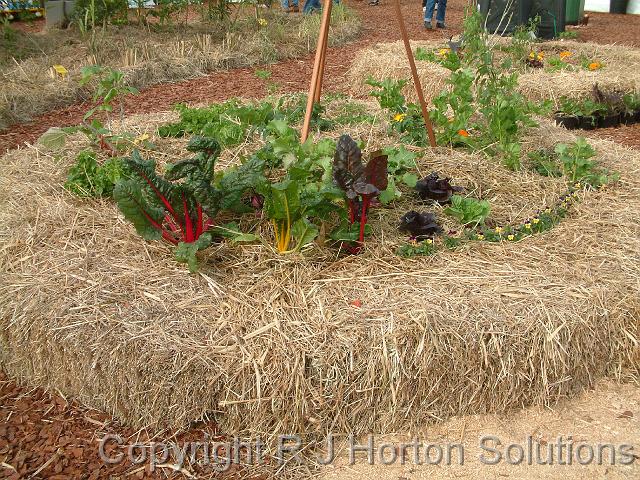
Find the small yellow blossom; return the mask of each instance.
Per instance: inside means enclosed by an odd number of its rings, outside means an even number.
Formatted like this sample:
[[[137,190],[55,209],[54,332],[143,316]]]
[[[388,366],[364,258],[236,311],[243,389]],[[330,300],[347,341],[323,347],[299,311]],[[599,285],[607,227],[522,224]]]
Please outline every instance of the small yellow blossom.
[[[580,184],[582,183],[578,182],[574,184],[574,188],[579,189],[583,186]]]
[[[433,240],[431,239],[427,239],[426,242],[428,245],[432,245],[433,244]]]
[[[485,236],[484,238],[484,235],[480,234],[477,235],[477,240],[481,241],[484,240]]]
[[[533,224],[538,224],[540,222],[539,218],[533,218],[532,221]]]
[[[534,58],[535,60],[535,53],[532,51],[531,53],[530,51],[529,58],[533,60]]]
[[[509,241],[513,241],[515,238],[516,237],[512,234],[509,234],[511,235],[507,235],[509,236],[507,237]]]
[[[531,223],[527,223],[523,226],[527,229],[531,229]]]
[[[503,233],[503,228],[501,227],[496,227],[495,229],[496,233],[500,234]]]
[[[566,50],[559,53],[559,57],[563,60],[571,56],[573,52],[567,51]]]
[[[449,54],[450,50],[449,48],[443,48],[439,50],[438,55],[443,57]]]
[[[261,26],[267,26],[268,23],[266,19],[262,18],[259,18],[258,20],[258,24]]]
[[[404,117],[405,119],[407,115],[404,113],[399,113],[395,115],[394,114],[393,120],[396,122],[400,122],[404,120]]]
[[[546,208],[548,209],[545,209],[545,213],[549,214],[551,213],[551,209],[550,208]]]

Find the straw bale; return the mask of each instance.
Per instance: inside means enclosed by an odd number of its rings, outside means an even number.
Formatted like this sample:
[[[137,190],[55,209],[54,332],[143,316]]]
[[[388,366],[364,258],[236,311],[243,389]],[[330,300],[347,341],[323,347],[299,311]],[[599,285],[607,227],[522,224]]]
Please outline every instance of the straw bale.
[[[167,245],[143,242],[110,201],[77,199],[62,189],[68,165],[86,142],[79,136],[62,152],[53,153],[36,146],[9,152],[0,159],[0,363],[10,375],[30,384],[59,390],[135,426],[181,426],[206,415],[214,417],[225,434],[259,435],[265,440],[280,433],[305,432],[319,439],[328,432],[396,431],[454,415],[500,411],[532,404],[548,404],[586,388],[605,375],[621,376],[628,366],[637,368],[640,303],[640,153],[606,141],[594,141],[602,164],[623,173],[619,185],[587,194],[568,218],[550,232],[514,243],[473,245],[427,258],[400,259],[393,252],[402,239],[392,227],[402,211],[382,208],[371,212],[374,235],[361,255],[341,257],[328,248],[312,248],[304,255],[278,256],[270,245],[216,245],[204,252],[200,274],[190,275],[173,258]],[[440,149],[427,150],[419,165],[426,171],[436,167],[473,190],[482,182],[501,218],[518,219],[561,190],[552,182],[540,186],[526,173],[506,175],[497,163],[472,155]],[[573,138],[572,134],[545,122],[533,134],[542,147]],[[144,116],[129,120],[151,130],[167,117]],[[359,134],[380,141],[385,129],[373,126]],[[516,207],[518,194],[527,200]]]
[[[535,45],[536,50],[541,50],[548,56],[567,50],[572,52],[574,58],[584,55],[588,58],[603,63],[605,68],[594,71],[583,69],[553,72],[541,69],[531,69],[519,76],[519,90],[532,100],[550,99],[556,101],[562,95],[574,98],[581,98],[589,95],[596,82],[605,90],[640,91],[640,49],[616,45],[604,45],[571,41],[551,41]],[[347,73],[352,95],[367,95],[372,88],[364,83],[369,76],[379,80],[386,78],[401,79],[410,79],[411,75],[402,42],[396,42],[376,45],[359,51]],[[426,99],[430,100],[446,87],[445,82],[449,75],[448,70],[437,64],[425,61],[417,61],[418,72]],[[417,41],[411,43],[414,49],[421,47],[431,51],[447,46],[441,41]],[[404,88],[403,92],[410,101],[418,100],[413,85],[410,81]],[[505,44],[509,39],[497,39],[496,42]]]

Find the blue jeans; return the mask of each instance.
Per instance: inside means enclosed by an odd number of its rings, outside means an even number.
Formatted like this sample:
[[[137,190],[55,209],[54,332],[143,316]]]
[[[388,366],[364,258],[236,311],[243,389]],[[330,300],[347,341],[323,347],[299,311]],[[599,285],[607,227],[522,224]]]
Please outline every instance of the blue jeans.
[[[322,8],[321,1],[319,0],[305,0],[304,6],[303,9],[303,13],[312,13],[316,11],[320,11]],[[334,5],[335,4],[339,4],[341,0],[333,0]]]
[[[444,23],[445,19],[445,14],[446,10],[447,0],[438,0],[438,6],[437,10],[436,21],[440,23]],[[431,22],[433,16],[436,0],[426,0],[426,8],[425,13],[424,20]]]
[[[283,9],[287,10],[290,7],[298,7],[299,3],[298,4],[298,0],[282,0],[281,4]]]

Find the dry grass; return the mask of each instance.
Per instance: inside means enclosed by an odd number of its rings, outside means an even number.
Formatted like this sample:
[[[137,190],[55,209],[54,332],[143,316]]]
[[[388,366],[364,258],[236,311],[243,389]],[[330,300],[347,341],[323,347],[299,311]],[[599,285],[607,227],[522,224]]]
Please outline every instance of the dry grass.
[[[42,38],[36,39],[46,50],[19,61],[12,61],[3,66],[0,75],[0,131],[13,123],[28,121],[34,116],[52,109],[90,98],[90,90],[78,84],[81,67],[97,64],[118,69],[125,73],[128,84],[140,89],[157,83],[174,82],[205,75],[216,70],[265,64],[306,54],[314,50],[319,29],[318,15],[287,15],[277,8],[263,12],[268,26],[260,27],[250,15],[241,17],[231,29],[222,24],[194,24],[185,29],[180,27],[156,27],[158,31],[133,26],[115,27],[97,31],[95,48],[91,46],[90,37],[83,37],[73,29],[63,32],[56,30],[34,35],[51,39],[50,45]],[[357,38],[360,28],[360,21],[349,9],[335,8],[331,26],[332,44],[338,45]],[[64,79],[53,73],[51,66],[59,63],[67,68],[69,75]],[[18,40],[27,43],[34,40],[19,35]]]
[[[542,69],[530,69],[519,77],[519,90],[531,100],[551,99],[556,102],[561,95],[577,98],[589,96],[595,83],[607,90],[617,89],[626,91],[640,90],[640,49],[613,45],[603,45],[570,41],[552,41],[534,45],[537,50],[542,50],[548,56],[567,50],[573,53],[571,62],[581,55],[604,64],[604,68],[594,71],[578,68],[573,71],[550,72]],[[351,93],[355,95],[367,95],[372,88],[363,82],[370,76],[380,81],[385,78],[402,79],[410,79],[411,76],[402,42],[377,45],[359,52],[347,74],[352,86]],[[428,102],[445,88],[449,71],[438,64],[418,60],[417,65],[420,79]],[[421,47],[431,51],[446,46],[442,42],[412,41],[413,48]],[[404,88],[403,92],[410,101],[418,100],[413,86],[410,81]],[[509,39],[499,39],[499,43],[507,44]]]
[[[9,374],[31,384],[58,389],[133,425],[180,426],[206,415],[213,415],[225,434],[259,435],[266,441],[281,433],[299,432],[319,440],[327,431],[360,433],[397,431],[454,415],[502,411],[531,404],[551,404],[586,387],[604,375],[621,376],[625,367],[637,367],[640,306],[640,153],[603,141],[594,141],[601,163],[622,173],[621,182],[609,189],[587,194],[570,216],[552,231],[515,243],[474,245],[428,258],[403,259],[393,254],[400,237],[392,226],[401,210],[375,209],[370,219],[375,233],[363,254],[338,258],[333,250],[317,247],[304,255],[278,256],[269,245],[215,245],[204,253],[201,274],[189,275],[162,243],[144,243],[109,201],[80,200],[62,190],[66,170],[85,141],[79,138],[63,152],[54,154],[37,147],[15,150],[0,158],[0,364]],[[525,173],[509,174],[495,163],[475,156],[441,149],[427,152],[419,167],[425,171],[435,168],[491,199],[497,216],[516,220],[558,192],[558,186]],[[574,138],[568,132],[546,123],[534,133],[539,147]],[[168,118],[161,115],[128,119],[148,132]],[[351,132],[383,142],[384,123]],[[358,298],[361,309],[349,305]],[[229,151],[223,164],[234,160]]]

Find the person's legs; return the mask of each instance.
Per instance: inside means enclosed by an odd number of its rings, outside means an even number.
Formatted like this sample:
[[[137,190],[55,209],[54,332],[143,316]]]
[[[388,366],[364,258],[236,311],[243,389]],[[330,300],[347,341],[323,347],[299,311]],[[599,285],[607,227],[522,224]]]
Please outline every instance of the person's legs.
[[[312,13],[316,11],[321,9],[320,1],[318,0],[305,0],[304,6],[303,9],[303,13]]]
[[[426,0],[425,10],[424,17],[425,27],[430,28],[431,28],[431,23],[434,11],[435,1],[437,0]]]
[[[437,17],[436,15],[437,26],[444,28],[445,22],[445,17],[447,2],[447,0],[438,0]]]
[[[288,10],[289,6],[289,0],[281,0],[281,5],[284,10]]]

